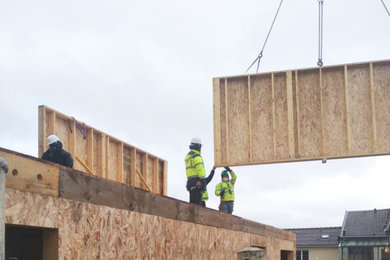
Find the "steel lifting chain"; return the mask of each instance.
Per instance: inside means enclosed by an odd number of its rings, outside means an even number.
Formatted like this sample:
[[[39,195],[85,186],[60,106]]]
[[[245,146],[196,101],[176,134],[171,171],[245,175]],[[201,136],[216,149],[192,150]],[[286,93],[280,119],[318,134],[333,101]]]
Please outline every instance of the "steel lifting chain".
[[[319,6],[319,33],[318,54],[318,60],[317,65],[321,67],[323,66],[322,56],[323,38],[323,4],[324,0],[318,0]]]
[[[389,16],[390,16],[390,13],[385,4],[383,0],[381,0],[382,3],[385,9]]]
[[[263,57],[263,51],[267,42],[274,24],[280,9],[283,2],[283,0],[281,0],[278,8],[268,33],[262,48],[260,52],[256,58],[245,72],[245,73],[248,72],[251,67],[257,62],[257,66],[256,73],[258,72],[259,67],[261,58]]]

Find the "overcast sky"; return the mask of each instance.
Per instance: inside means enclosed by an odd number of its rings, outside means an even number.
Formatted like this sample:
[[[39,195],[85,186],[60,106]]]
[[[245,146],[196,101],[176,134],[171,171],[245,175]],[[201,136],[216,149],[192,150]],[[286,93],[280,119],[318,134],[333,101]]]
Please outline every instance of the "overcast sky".
[[[45,105],[160,157],[168,161],[168,195],[188,202],[184,162],[190,139],[195,136],[200,137],[204,143],[202,153],[208,173],[213,165],[213,124],[212,77],[243,74],[260,51],[280,1],[251,0],[245,1],[215,0],[181,1],[98,1],[94,0],[42,1],[5,0],[0,3],[0,146],[34,156],[38,155],[38,105]],[[330,160],[324,165],[320,161],[239,167],[233,167],[237,175],[234,215],[282,228],[341,226],[345,211],[389,208],[390,156],[355,159]],[[323,57],[324,65],[329,65],[390,59],[390,18],[380,0],[324,0],[324,30]],[[285,0],[264,51],[260,72],[316,67],[318,36],[318,0]],[[209,207],[216,209],[219,203],[214,193],[215,186],[220,180],[220,168],[209,186]],[[384,1],[390,9],[390,0]]]

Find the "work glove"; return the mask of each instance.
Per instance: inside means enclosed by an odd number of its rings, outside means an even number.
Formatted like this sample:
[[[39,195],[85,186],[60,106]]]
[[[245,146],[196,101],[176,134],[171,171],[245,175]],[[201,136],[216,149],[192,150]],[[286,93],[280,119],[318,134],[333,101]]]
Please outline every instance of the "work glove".
[[[230,172],[231,171],[230,167],[224,167],[226,170]]]
[[[221,198],[223,195],[224,197],[225,191],[226,189],[224,187],[220,193]]]

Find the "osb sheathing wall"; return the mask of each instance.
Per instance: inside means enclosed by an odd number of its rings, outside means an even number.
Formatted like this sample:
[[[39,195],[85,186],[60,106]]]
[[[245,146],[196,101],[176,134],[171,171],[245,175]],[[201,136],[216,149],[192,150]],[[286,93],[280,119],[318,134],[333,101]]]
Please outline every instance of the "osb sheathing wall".
[[[49,173],[57,176],[59,183],[56,187],[57,191],[50,195],[42,194],[39,190],[27,191],[31,183],[40,183],[46,179],[46,175],[37,181],[33,178],[45,168],[41,165],[52,165],[41,160],[0,149],[0,155],[10,161],[10,173],[18,171],[16,176],[10,174],[7,178],[15,178],[14,183],[17,177],[27,181],[25,186],[10,187],[7,180],[6,209],[6,223],[58,229],[58,259],[236,259],[236,252],[248,246],[261,246],[267,249],[268,259],[280,259],[280,250],[295,252],[295,237],[293,233],[198,206],[124,185],[63,167],[59,167],[57,172]],[[42,192],[46,193],[46,186],[42,184]],[[24,167],[28,163],[32,168]]]
[[[73,118],[45,106],[39,106],[39,158],[48,147],[46,137],[52,134],[56,134],[61,140],[65,149],[71,153],[74,160],[74,168],[98,176],[123,183],[133,187],[137,187],[157,193],[167,195],[167,161],[159,158],[136,147],[125,143],[118,139],[104,133]]]
[[[390,129],[390,60],[374,62],[297,70],[217,78],[213,80],[214,102],[214,123],[215,165],[222,166],[257,164],[309,160],[350,157],[390,154],[390,140],[388,136]]]

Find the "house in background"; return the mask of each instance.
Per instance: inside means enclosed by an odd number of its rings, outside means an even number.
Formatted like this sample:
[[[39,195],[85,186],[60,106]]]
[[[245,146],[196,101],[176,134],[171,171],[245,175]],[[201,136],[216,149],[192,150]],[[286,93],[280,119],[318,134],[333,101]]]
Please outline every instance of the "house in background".
[[[346,211],[343,222],[342,227],[316,228],[287,229],[296,234],[297,260],[386,260],[390,260],[390,209],[354,211]]]
[[[296,246],[297,250],[296,259],[299,260],[337,260],[339,256],[338,241],[338,237],[341,231],[341,227],[325,227],[323,228],[311,228],[289,229],[288,230],[296,234]]]
[[[390,209],[383,209],[379,210],[375,209],[374,210],[354,211],[346,211],[339,239],[340,247],[340,260],[361,260],[390,260],[390,254],[389,250],[390,238],[389,228],[390,216]]]

